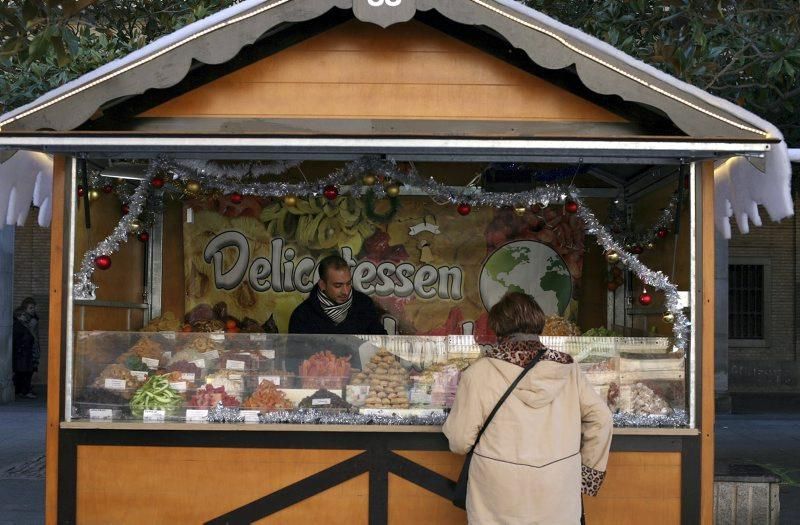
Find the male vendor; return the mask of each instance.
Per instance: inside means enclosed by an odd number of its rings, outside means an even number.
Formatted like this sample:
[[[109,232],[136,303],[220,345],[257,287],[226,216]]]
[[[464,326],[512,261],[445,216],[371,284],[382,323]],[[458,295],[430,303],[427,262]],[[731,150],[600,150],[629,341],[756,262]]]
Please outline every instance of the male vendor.
[[[352,274],[347,262],[339,255],[329,255],[320,262],[318,267],[320,279],[308,298],[295,309],[290,317],[289,334],[361,334],[382,335],[387,334],[381,323],[375,305],[368,296],[352,289]]]

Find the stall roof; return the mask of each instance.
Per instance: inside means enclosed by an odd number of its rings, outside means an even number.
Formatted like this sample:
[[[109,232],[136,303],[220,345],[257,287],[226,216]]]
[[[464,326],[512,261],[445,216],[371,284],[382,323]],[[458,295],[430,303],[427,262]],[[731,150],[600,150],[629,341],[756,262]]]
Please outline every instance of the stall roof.
[[[762,167],[767,176],[766,184],[775,186],[780,195],[767,210],[775,220],[792,214],[789,186],[790,167],[786,145],[779,130],[768,122],[734,104],[681,81],[623,53],[609,45],[512,0],[301,0],[247,0],[157,40],[143,48],[45,94],[31,103],[0,116],[0,149],[38,149],[35,144],[22,146],[19,137],[33,131],[45,145],[55,139],[49,132],[66,132],[77,129],[102,107],[152,89],[168,88],[179,82],[188,74],[193,63],[218,64],[232,60],[243,47],[271,37],[292,24],[316,19],[333,9],[351,10],[355,18],[385,27],[410,20],[419,12],[435,11],[455,23],[486,28],[521,50],[538,66],[552,70],[572,68],[585,86],[597,94],[614,95],[664,114],[687,136],[687,144],[701,144],[696,139],[716,139],[721,143],[742,143],[739,154],[760,155],[752,150],[752,142],[762,142],[767,146]],[[620,137],[620,147],[632,148],[630,137]],[[170,140],[169,136],[155,133],[150,136]],[[618,157],[625,153],[619,149],[613,153]]]

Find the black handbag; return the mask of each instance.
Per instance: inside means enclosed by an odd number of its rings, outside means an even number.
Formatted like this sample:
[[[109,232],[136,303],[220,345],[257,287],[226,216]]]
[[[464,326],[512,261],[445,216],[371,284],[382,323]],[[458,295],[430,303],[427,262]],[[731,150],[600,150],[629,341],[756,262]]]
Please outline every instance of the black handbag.
[[[500,407],[512,392],[524,376],[540,361],[546,350],[542,349],[511,384],[507,390],[501,397],[485,421],[477,436],[473,445],[467,453],[465,459],[458,481],[455,484],[452,501],[455,506],[466,510],[467,489],[470,466],[474,451],[482,435]]]

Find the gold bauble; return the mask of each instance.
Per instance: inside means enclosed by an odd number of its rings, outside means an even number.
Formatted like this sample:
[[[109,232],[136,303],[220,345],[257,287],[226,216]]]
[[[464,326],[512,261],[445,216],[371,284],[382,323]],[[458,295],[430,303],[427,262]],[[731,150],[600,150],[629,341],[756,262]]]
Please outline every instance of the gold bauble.
[[[297,197],[294,195],[285,195],[283,199],[284,205],[292,207],[296,206],[297,202]]]
[[[135,233],[141,230],[142,226],[141,222],[137,219],[133,219],[130,223],[128,228],[129,232],[134,233]]]
[[[667,311],[663,316],[662,319],[665,323],[671,324],[675,321],[674,316],[671,312]]]
[[[518,205],[514,207],[514,213],[519,216],[520,216],[524,215],[527,210],[528,209],[524,206],[522,205]]]
[[[186,188],[187,192],[194,194],[196,194],[200,192],[202,188],[200,183],[197,181],[191,180],[186,183]]]
[[[620,259],[620,257],[618,253],[612,250],[607,252],[605,256],[608,263],[612,264],[616,264]]]
[[[385,187],[386,194],[387,196],[392,197],[397,197],[400,193],[400,189],[398,185],[394,184],[390,184]]]
[[[650,250],[654,249],[655,247],[654,243],[650,242],[648,244],[647,242],[646,248]]]
[[[368,186],[372,186],[376,183],[376,179],[375,175],[371,174],[366,174],[362,179],[363,184]]]
[[[101,195],[99,191],[95,189],[91,189],[90,191],[89,189],[88,196],[89,200],[93,202],[98,200],[99,199]]]

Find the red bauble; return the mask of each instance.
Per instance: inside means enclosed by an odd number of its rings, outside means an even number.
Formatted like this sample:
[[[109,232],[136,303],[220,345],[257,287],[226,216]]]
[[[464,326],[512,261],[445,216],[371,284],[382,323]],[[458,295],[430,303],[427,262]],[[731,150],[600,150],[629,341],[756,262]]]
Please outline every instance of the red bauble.
[[[668,234],[668,233],[667,229],[663,228],[661,228],[657,230],[656,235],[657,237],[662,239],[666,237]]]
[[[650,304],[651,304],[653,298],[652,297],[649,293],[645,291],[639,296],[638,300],[641,305],[646,306]]]
[[[643,247],[638,245],[634,245],[631,249],[631,253],[638,254],[639,254],[643,253],[644,249]]]
[[[84,197],[86,193],[86,191],[84,187],[80,185],[79,185],[76,190],[77,196],[80,197]]]
[[[338,196],[338,190],[336,186],[332,185],[329,185],[324,188],[323,195],[329,200],[335,200]]]
[[[458,205],[457,210],[460,215],[464,216],[468,215],[471,211],[471,207],[470,204],[466,203],[462,203]]]
[[[144,242],[148,242],[149,240],[149,234],[147,231],[143,231],[139,233],[137,237],[139,241]]]
[[[98,269],[105,270],[110,269],[112,262],[110,257],[106,255],[102,255],[95,258],[94,261]]]
[[[565,203],[564,208],[566,212],[571,213],[576,213],[578,210],[578,204],[573,201],[569,201]]]
[[[155,188],[161,188],[163,187],[165,182],[163,178],[159,176],[155,176],[157,177],[153,177],[150,181],[151,185]]]
[[[229,197],[231,203],[236,204],[241,204],[243,200],[243,196],[241,194],[237,193],[231,193]]]
[[[129,213],[129,207],[127,204],[123,204],[121,207],[121,211],[123,215],[125,215]]]
[[[109,194],[113,192],[113,186],[109,184],[107,184],[102,187],[102,191],[107,194]]]

